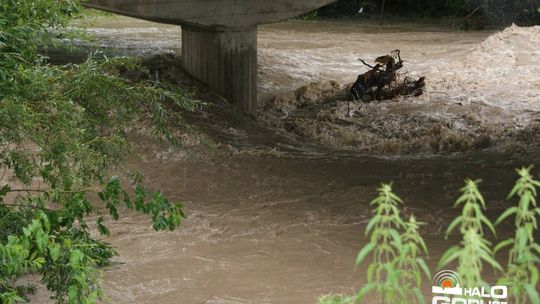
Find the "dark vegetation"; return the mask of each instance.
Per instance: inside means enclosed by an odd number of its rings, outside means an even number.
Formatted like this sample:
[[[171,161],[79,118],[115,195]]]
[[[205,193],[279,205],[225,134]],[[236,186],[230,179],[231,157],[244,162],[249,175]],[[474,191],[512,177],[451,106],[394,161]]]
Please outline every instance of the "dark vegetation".
[[[452,24],[465,29],[481,29],[485,27],[493,27],[506,26],[512,23],[523,26],[540,24],[540,0],[434,0],[430,1],[418,0],[341,0],[308,14],[312,17],[317,16],[335,18],[351,17],[360,18],[376,18],[378,22],[384,4],[384,15],[390,17],[409,18],[414,20],[425,19],[447,18]]]
[[[131,209],[149,215],[155,230],[173,230],[180,224],[184,216],[181,204],[169,201],[160,191],[152,192],[144,188],[142,176],[136,172],[125,172],[125,178],[111,174],[120,164],[122,157],[131,151],[126,138],[126,131],[141,120],[148,121],[155,136],[163,138],[174,144],[180,144],[168,127],[168,122],[175,119],[168,110],[172,107],[188,110],[195,109],[196,103],[186,93],[178,89],[174,90],[147,77],[134,82],[122,76],[132,72],[140,74],[144,69],[137,60],[124,58],[105,59],[98,61],[88,58],[84,63],[59,66],[50,65],[39,50],[53,42],[60,31],[67,38],[66,24],[79,16],[81,9],[76,0],[5,0],[0,2],[0,303],[24,302],[32,287],[21,282],[20,278],[29,273],[37,273],[57,303],[95,303],[102,296],[99,267],[107,264],[116,253],[112,247],[90,234],[90,226],[95,226],[102,235],[108,234],[107,220],[118,220],[120,208]]]

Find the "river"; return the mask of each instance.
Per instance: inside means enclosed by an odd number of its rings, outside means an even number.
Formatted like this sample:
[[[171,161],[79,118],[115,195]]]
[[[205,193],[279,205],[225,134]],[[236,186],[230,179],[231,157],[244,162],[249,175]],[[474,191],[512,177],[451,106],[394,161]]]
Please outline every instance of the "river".
[[[236,156],[186,157],[184,152],[141,135],[133,136],[132,141],[139,156],[126,160],[126,168],[141,170],[152,188],[161,189],[170,197],[184,202],[187,219],[177,231],[158,233],[153,231],[146,217],[125,210],[119,221],[110,223],[111,236],[104,239],[119,249],[118,265],[104,269],[104,284],[110,303],[314,304],[319,296],[330,292],[352,294],[365,282],[364,267],[354,268],[355,253],[366,243],[365,226],[371,215],[369,203],[381,182],[393,182],[394,190],[405,200],[405,212],[427,223],[422,232],[430,248],[429,263],[433,270],[442,252],[456,243],[455,236],[446,241],[443,236],[445,228],[458,211],[451,208],[465,177],[482,178],[481,188],[488,201],[490,217],[494,217],[508,206],[505,198],[516,177],[514,167],[539,163],[535,130],[531,136],[515,143],[507,136],[503,145],[492,138],[493,146],[431,152],[409,138],[402,138],[417,148],[380,149],[382,137],[364,141],[364,145],[325,141],[320,135],[304,136],[288,144],[291,149],[282,153],[240,153]],[[363,68],[357,58],[374,58],[399,47],[411,76],[427,75],[428,85],[425,95],[416,100],[405,99],[397,103],[380,103],[368,106],[368,110],[378,115],[370,123],[384,123],[385,132],[403,130],[411,125],[398,122],[422,116],[441,124],[454,124],[467,115],[476,116],[477,124],[462,124],[452,131],[476,134],[476,130],[496,125],[506,129],[508,121],[524,130],[540,116],[540,30],[513,27],[503,32],[457,32],[430,26],[404,24],[385,27],[382,31],[376,26],[351,22],[316,21],[310,22],[293,21],[259,27],[259,91],[261,106],[277,95],[285,94],[313,81],[332,80],[340,84],[352,82]],[[180,28],[121,17],[100,19],[89,30],[100,44],[127,54],[156,54],[178,50],[181,46]],[[251,146],[258,150],[287,150],[277,142],[268,142],[262,147],[245,136],[245,131],[231,123],[236,138],[214,137],[241,150]],[[285,138],[298,138],[303,136],[275,130]],[[424,292],[428,297],[430,282],[426,282]],[[337,128],[332,138],[341,138]],[[510,230],[504,230],[499,237],[507,236]]]

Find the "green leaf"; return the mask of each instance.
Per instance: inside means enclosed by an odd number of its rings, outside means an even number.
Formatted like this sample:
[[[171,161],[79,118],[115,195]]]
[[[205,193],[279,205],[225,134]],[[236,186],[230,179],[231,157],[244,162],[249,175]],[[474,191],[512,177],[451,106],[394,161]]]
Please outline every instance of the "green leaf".
[[[510,239],[509,239],[502,241],[495,246],[493,250],[495,255],[499,250],[503,249],[503,248],[513,244],[514,243],[514,239],[512,238]]]
[[[524,286],[528,297],[531,304],[540,304],[540,297],[537,290],[535,286],[530,284],[528,284]]]
[[[52,242],[48,244],[49,253],[53,262],[56,262],[58,259],[60,255],[60,246]]]
[[[517,207],[510,207],[512,208],[508,208],[505,212],[504,211],[501,215],[496,221],[495,224],[497,225],[501,223],[503,221],[508,217],[517,212]]]
[[[438,269],[442,269],[443,267],[448,265],[448,264],[460,256],[460,249],[458,246],[454,246],[450,248],[443,254],[443,255],[440,260],[437,267]]]
[[[78,268],[80,265],[84,256],[84,255],[80,250],[76,249],[74,251],[73,249],[70,253],[69,263],[71,268]]]
[[[418,287],[414,287],[416,288],[413,288],[414,295],[415,295],[418,302],[419,303],[425,303],[425,299],[422,292],[421,291]]]
[[[479,216],[481,220],[490,230],[493,234],[495,237],[496,235],[496,231],[492,223],[485,216],[481,215],[482,216]]]
[[[392,238],[394,242],[396,247],[399,248],[401,247],[401,237],[398,232],[394,229],[390,229],[389,232],[389,233]]]
[[[103,217],[99,216],[101,217],[98,217],[96,224],[99,231],[101,235],[105,235],[109,236],[110,234],[110,232],[108,228],[104,225],[103,224]]]
[[[0,202],[1,202],[3,198],[11,189],[12,188],[8,185],[5,185],[0,188]]]
[[[503,271],[503,270],[499,263],[488,254],[484,252],[481,252],[480,255],[481,258],[486,262],[492,266],[492,267],[501,271]]]
[[[416,261],[417,263],[424,272],[425,275],[428,280],[431,280],[431,273],[429,269],[429,268],[425,262],[422,258],[416,258]]]
[[[458,225],[462,222],[462,217],[460,216],[455,219],[454,219],[447,229],[445,236],[446,239],[449,235],[455,228]]]
[[[376,246],[376,244],[374,243],[368,243],[367,245],[363,247],[357,255],[355,262],[355,265],[360,265],[366,256],[373,251]]]
[[[376,288],[376,285],[372,283],[367,283],[369,284],[364,285],[357,294],[356,297],[355,302],[362,303],[362,301],[366,295]]]

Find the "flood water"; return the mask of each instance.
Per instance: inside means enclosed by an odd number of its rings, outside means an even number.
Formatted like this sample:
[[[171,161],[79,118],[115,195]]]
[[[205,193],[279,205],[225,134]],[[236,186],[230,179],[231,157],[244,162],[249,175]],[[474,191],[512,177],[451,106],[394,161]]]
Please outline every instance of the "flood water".
[[[491,216],[500,213],[506,205],[504,198],[515,177],[513,170],[520,162],[501,155],[483,155],[413,159],[381,159],[367,156],[347,159],[326,157],[307,158],[303,157],[281,158],[262,156],[201,160],[176,161],[166,148],[144,138],[137,138],[138,149],[143,158],[129,162],[128,167],[142,169],[152,187],[162,189],[172,198],[184,201],[188,219],[176,232],[155,233],[150,227],[149,221],[143,216],[129,213],[111,226],[112,236],[106,239],[118,247],[122,264],[105,270],[105,285],[112,303],[315,303],[318,296],[329,292],[354,293],[364,281],[364,267],[354,269],[354,257],[366,240],[364,230],[371,213],[368,205],[381,181],[393,181],[395,190],[405,201],[407,214],[412,214],[429,223],[421,230],[430,248],[429,264],[433,269],[443,251],[455,243],[455,237],[446,242],[442,235],[457,211],[450,209],[464,180],[468,176],[483,179],[482,188],[488,199]],[[498,237],[508,236],[509,230],[503,229]],[[423,290],[429,296],[429,283]]]
[[[353,268],[356,254],[366,241],[364,229],[371,214],[369,204],[380,183],[393,181],[394,190],[405,200],[405,211],[428,223],[422,230],[430,249],[429,263],[433,269],[443,251],[456,243],[444,239],[443,230],[456,213],[451,208],[465,177],[482,178],[481,188],[486,196],[492,217],[509,205],[504,200],[515,178],[513,168],[538,162],[538,153],[531,149],[517,153],[492,149],[434,155],[429,153],[400,155],[346,152],[328,147],[316,153],[294,153],[280,157],[257,153],[205,158],[176,157],[182,152],[142,136],[134,136],[132,140],[139,155],[126,161],[126,167],[141,170],[152,188],[163,190],[170,198],[184,202],[187,219],[179,229],[173,232],[155,233],[145,216],[125,211],[119,221],[110,223],[111,236],[105,239],[119,250],[118,265],[104,269],[104,284],[110,303],[307,304],[314,304],[319,296],[328,292],[353,294],[365,280],[363,267]],[[524,123],[536,119],[540,106],[540,35],[537,28],[532,32],[518,28],[504,35],[487,32],[455,32],[427,26],[407,25],[393,26],[380,32],[377,27],[346,22],[288,22],[259,27],[259,87],[261,103],[271,96],[292,90],[313,80],[330,79],[342,83],[353,81],[363,68],[356,58],[373,58],[399,47],[412,75],[428,75],[427,95],[416,101],[403,101],[402,107],[427,109],[434,116],[443,115],[452,103],[475,103],[498,109],[488,120],[512,118]],[[127,53],[159,53],[180,49],[180,28],[119,17],[99,21],[91,30],[101,44],[117,47]],[[505,44],[504,39],[521,38],[523,45]],[[423,290],[429,298],[429,281]],[[506,229],[499,237],[511,232]]]

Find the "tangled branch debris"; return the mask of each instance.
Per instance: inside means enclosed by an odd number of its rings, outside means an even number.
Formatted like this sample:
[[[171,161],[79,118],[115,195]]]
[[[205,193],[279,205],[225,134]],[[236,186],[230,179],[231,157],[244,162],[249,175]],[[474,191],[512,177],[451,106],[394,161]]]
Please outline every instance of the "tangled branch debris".
[[[398,96],[403,96],[407,95],[418,96],[423,94],[423,89],[425,85],[425,77],[420,77],[417,81],[407,76],[400,82],[398,72],[403,66],[403,60],[401,59],[399,50],[394,50],[390,54],[381,56],[375,59],[376,66],[370,65],[360,58],[359,60],[371,70],[359,75],[356,81],[352,86],[350,90],[350,98],[356,101],[369,102],[376,100],[385,100],[392,99]]]

